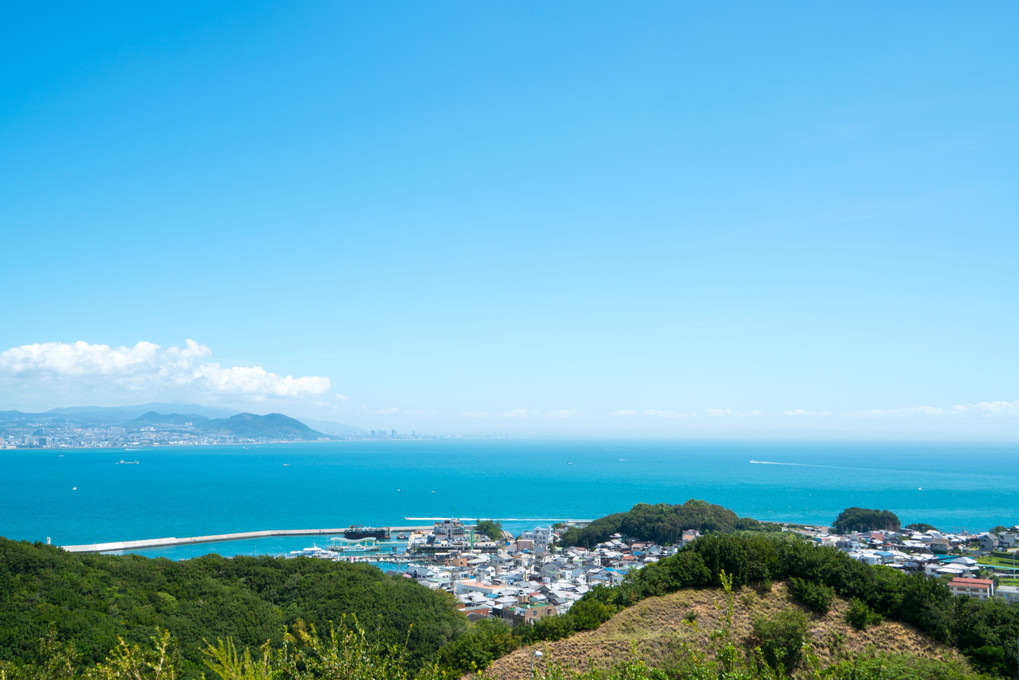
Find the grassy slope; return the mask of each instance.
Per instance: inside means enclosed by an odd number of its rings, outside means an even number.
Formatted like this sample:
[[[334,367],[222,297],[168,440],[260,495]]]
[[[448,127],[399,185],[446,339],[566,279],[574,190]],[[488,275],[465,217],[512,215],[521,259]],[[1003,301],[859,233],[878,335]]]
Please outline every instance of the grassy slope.
[[[631,642],[635,642],[638,655],[654,665],[663,666],[682,652],[684,644],[696,650],[706,651],[712,648],[707,639],[710,632],[720,627],[725,598],[722,589],[685,590],[661,597],[650,598],[620,612],[596,630],[576,634],[566,639],[520,649],[495,662],[492,670],[499,680],[524,680],[529,677],[530,654],[533,649],[541,649],[545,655],[541,664],[554,659],[586,670],[589,660],[598,668],[606,668],[630,655]],[[836,634],[844,636],[843,649],[855,652],[878,651],[944,659],[962,659],[954,649],[935,642],[905,624],[886,621],[879,626],[860,631],[845,623],[846,601],[838,599],[830,611],[824,616],[810,615],[810,634],[814,651],[826,663],[837,655]],[[752,623],[755,618],[772,616],[784,607],[795,606],[784,585],[776,583],[771,592],[760,593],[747,587],[736,594],[734,628],[736,638],[751,644]],[[696,612],[695,625],[686,624],[684,617],[691,611]]]

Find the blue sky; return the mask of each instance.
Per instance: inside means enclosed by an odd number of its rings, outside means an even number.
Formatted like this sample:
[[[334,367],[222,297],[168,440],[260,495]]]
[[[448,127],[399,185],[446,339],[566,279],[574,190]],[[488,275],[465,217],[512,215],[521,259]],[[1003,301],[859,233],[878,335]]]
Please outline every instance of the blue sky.
[[[971,438],[1019,439],[1018,268],[1019,49],[1015,3],[950,4],[616,3],[180,3],[159,7],[7,4],[0,12],[0,206],[4,301],[0,337],[0,407],[33,410],[73,404],[181,400],[422,432],[555,435]]]

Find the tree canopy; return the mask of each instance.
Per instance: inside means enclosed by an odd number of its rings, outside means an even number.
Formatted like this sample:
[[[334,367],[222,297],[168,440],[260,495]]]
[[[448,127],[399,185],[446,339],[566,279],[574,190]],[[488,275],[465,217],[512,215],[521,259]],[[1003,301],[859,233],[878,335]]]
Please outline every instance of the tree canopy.
[[[502,538],[502,525],[500,521],[486,520],[479,520],[477,523],[475,528],[477,533],[484,536],[493,541],[500,541]]]
[[[892,512],[888,510],[867,509],[856,507],[850,507],[842,511],[833,523],[833,527],[837,532],[844,533],[855,531],[860,532],[878,530],[898,530],[901,525],[898,517]]]
[[[732,510],[700,500],[691,499],[680,505],[639,503],[627,512],[613,514],[595,520],[583,528],[571,527],[565,531],[559,543],[564,546],[579,546],[589,548],[608,540],[611,535],[617,533],[639,540],[648,540],[665,545],[675,543],[681,539],[683,531],[693,529],[706,533],[711,532],[730,532],[740,530],[758,530],[773,526],[748,518],[740,518]]]

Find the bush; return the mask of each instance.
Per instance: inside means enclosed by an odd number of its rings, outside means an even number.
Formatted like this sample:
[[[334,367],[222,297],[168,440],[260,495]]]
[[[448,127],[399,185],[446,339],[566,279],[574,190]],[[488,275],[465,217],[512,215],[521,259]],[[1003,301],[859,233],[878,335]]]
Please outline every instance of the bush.
[[[836,595],[832,587],[795,577],[789,580],[789,590],[795,597],[813,611],[823,614],[829,611]]]
[[[438,666],[457,678],[473,670],[482,670],[488,667],[492,662],[517,648],[519,643],[510,626],[498,620],[482,620],[470,627],[467,633],[441,648],[438,653]]]
[[[789,608],[768,619],[758,619],[754,621],[753,630],[763,657],[767,664],[774,669],[792,669],[800,660],[807,631],[807,617],[800,609]]]
[[[846,614],[845,619],[847,623],[858,629],[863,630],[869,625],[879,625],[883,619],[881,615],[875,612],[863,602],[856,598],[852,598],[849,603],[849,608]]]

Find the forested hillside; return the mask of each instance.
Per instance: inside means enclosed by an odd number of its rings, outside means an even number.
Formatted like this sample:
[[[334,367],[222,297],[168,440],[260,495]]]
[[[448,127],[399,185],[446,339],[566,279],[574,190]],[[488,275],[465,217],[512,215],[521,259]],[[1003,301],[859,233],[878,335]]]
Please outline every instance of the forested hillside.
[[[256,648],[266,642],[281,645],[285,626],[293,626],[300,620],[328,632],[330,622],[351,615],[382,642],[406,645],[409,664],[415,668],[466,629],[466,622],[447,593],[433,591],[404,578],[386,576],[374,567],[302,558],[294,560],[268,557],[204,557],[182,562],[133,556],[74,555],[54,547],[0,539],[0,660],[22,663],[40,662],[39,640],[46,638],[52,625],[58,640],[71,641],[84,662],[101,662],[122,637],[130,643],[147,641],[158,627],[168,630],[176,640],[187,674],[195,678],[204,667],[202,659],[203,640],[230,637],[238,646]]]

